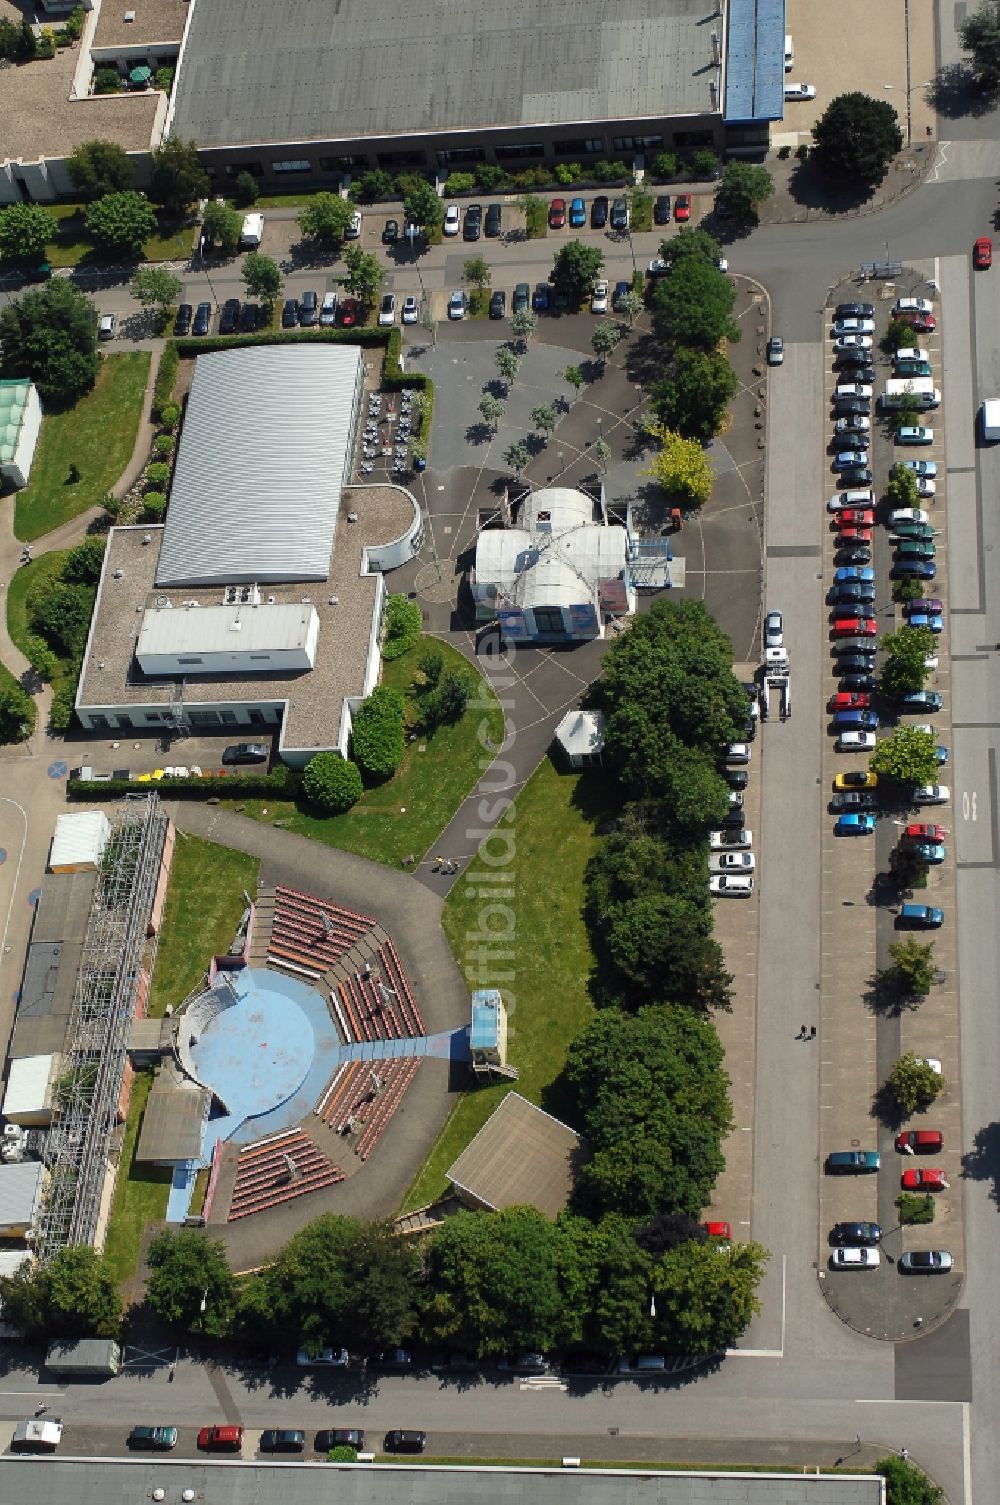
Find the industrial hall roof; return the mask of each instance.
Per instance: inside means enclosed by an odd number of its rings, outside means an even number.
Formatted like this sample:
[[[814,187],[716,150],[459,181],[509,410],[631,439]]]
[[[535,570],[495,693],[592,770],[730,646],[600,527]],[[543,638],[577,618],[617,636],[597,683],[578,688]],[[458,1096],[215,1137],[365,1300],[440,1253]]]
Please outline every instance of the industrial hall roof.
[[[539,7],[534,0],[496,0],[487,6],[439,0],[391,0],[373,7],[368,0],[342,0],[334,7],[317,0],[196,0],[179,62],[171,135],[195,138],[201,147],[431,133],[435,131],[660,117],[717,112],[709,82],[718,82],[710,36],[723,34],[723,16],[709,20],[701,0],[563,0],[559,6]]]
[[[361,379],[362,355],[358,346],[325,344],[313,346],[258,346],[206,354],[197,358],[178,453],[156,576],[157,587],[179,587],[223,583],[325,580],[329,574],[341,491],[348,474],[356,399]]]

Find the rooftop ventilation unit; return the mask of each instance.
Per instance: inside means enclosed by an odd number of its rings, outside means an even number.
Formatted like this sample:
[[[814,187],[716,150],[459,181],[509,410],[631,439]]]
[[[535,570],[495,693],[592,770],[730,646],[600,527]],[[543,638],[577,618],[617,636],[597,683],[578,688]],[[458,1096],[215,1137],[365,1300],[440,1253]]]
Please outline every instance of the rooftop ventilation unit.
[[[113,573],[113,579],[120,580],[124,578],[124,571],[120,568],[116,568]]]
[[[224,602],[227,605],[256,604],[259,600],[259,593],[257,585],[230,585],[225,587]]]
[[[151,544],[152,540],[150,533],[145,533],[142,538],[142,542],[143,546]]]

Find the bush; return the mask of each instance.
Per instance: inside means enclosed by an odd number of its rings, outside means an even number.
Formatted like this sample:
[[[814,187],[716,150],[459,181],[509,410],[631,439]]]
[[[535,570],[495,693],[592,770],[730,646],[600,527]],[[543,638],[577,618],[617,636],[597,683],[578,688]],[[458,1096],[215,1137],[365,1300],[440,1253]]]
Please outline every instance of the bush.
[[[147,467],[147,482],[153,488],[159,489],[166,486],[169,480],[170,472],[170,466],[162,462],[154,462]]]
[[[10,672],[0,666],[0,744],[7,745],[23,741],[34,731],[36,720],[36,708],[33,700]]]
[[[896,1200],[900,1223],[908,1225],[928,1224],[934,1220],[934,1203],[931,1194],[917,1195],[903,1192]]]
[[[352,736],[352,753],[362,775],[372,782],[384,781],[394,773],[401,762],[404,750],[404,701],[401,694],[390,686],[380,685],[362,703],[355,714]]]
[[[150,520],[159,521],[164,517],[167,506],[167,499],[162,493],[154,490],[148,490],[143,493],[143,504],[145,516]]]
[[[68,38],[73,41],[77,40],[81,37],[84,24],[84,13],[82,5],[76,5],[64,23],[64,30]]]
[[[161,422],[169,421],[163,416],[166,410],[170,410],[176,415],[172,421],[176,422],[180,414],[179,407],[173,402],[173,388],[176,380],[179,362],[179,352],[176,342],[168,341],[161,354],[156,375],[152,408],[154,418]]]
[[[791,149],[790,145],[785,144],[778,149],[777,156],[779,160],[785,161],[791,156]]]
[[[491,191],[497,189],[504,182],[506,175],[503,169],[496,164],[484,163],[476,168],[476,178],[478,186],[485,191]]]
[[[237,175],[234,186],[234,201],[239,208],[247,208],[256,203],[259,195],[258,186],[254,175],[247,171],[243,171]]]
[[[302,779],[302,792],[308,802],[327,815],[343,814],[356,803],[363,791],[361,774],[356,763],[342,758],[334,752],[324,752],[315,755],[305,769]]]
[[[120,92],[122,81],[117,69],[113,67],[102,67],[95,71],[93,83],[94,93],[99,95]]]
[[[470,192],[476,187],[476,176],[470,172],[450,172],[445,183],[445,195],[451,195]]]
[[[450,670],[440,676],[419,700],[420,725],[422,729],[429,732],[444,724],[453,724],[462,718],[474,687],[470,675],[462,671]]]
[[[795,154],[797,161],[804,162],[809,158],[810,150],[807,144],[803,143],[797,147]]]
[[[677,176],[679,169],[679,163],[677,155],[672,152],[660,152],[653,157],[651,165],[653,176],[662,180],[668,180]]]
[[[174,448],[174,440],[171,434],[161,434],[156,436],[153,447],[155,453],[165,456],[169,456],[172,452]]]
[[[50,716],[50,726],[57,731],[67,731],[73,723],[75,712],[75,700],[78,682],[78,672],[70,679],[63,682],[53,695]]]
[[[339,1445],[329,1450],[327,1454],[327,1461],[334,1462],[342,1462],[353,1463],[357,1461],[357,1453],[355,1449],[348,1445]]]
[[[168,402],[161,408],[158,422],[166,429],[171,430],[175,427],[179,420],[180,416],[180,407],[176,403]]]
[[[383,657],[388,661],[399,657],[414,646],[420,637],[422,621],[422,612],[418,602],[409,600],[400,593],[389,597],[386,608],[384,640],[382,650]]]
[[[625,162],[601,159],[593,164],[591,176],[599,183],[606,183],[625,181],[631,176],[630,170]]]
[[[157,89],[169,94],[172,87],[174,76],[174,68],[165,66],[156,70],[153,79],[153,86]]]

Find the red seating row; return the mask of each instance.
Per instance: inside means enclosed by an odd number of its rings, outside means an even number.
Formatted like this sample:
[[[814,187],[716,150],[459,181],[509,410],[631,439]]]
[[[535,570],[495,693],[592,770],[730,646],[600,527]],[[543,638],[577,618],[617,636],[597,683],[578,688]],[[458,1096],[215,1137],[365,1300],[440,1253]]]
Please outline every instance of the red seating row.
[[[416,1002],[392,939],[388,938],[380,950],[380,956],[390,984],[397,993],[408,1025],[405,1033],[418,1037],[426,1034],[426,1029],[421,1012]]]
[[[375,925],[375,920],[314,896],[280,885],[275,889],[275,908],[269,950],[275,956],[309,968],[317,975],[335,962]]]
[[[352,1084],[356,1086],[367,1063],[352,1061],[341,1067],[334,1078],[329,1095],[322,1107],[321,1116],[324,1122],[329,1124],[336,1119],[338,1128],[349,1114],[345,1114],[340,1111],[343,1103],[352,1089]],[[367,1086],[369,1079],[366,1073],[364,1080]]]
[[[343,1172],[331,1162],[305,1134],[297,1130],[240,1152],[227,1221],[234,1221],[293,1199],[344,1179]],[[292,1160],[298,1174],[294,1181],[285,1180],[287,1172],[286,1158]]]
[[[366,1160],[376,1146],[415,1075],[421,1058],[412,1058],[395,1064],[398,1068],[391,1081],[386,1085],[355,1146],[355,1151],[361,1160]]]

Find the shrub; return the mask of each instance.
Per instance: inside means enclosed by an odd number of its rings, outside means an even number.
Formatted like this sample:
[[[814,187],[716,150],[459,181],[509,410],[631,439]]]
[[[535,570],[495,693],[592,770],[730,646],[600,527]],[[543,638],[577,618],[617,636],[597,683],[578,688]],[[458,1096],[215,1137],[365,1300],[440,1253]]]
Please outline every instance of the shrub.
[[[143,494],[143,504],[145,516],[151,520],[160,521],[164,517],[167,506],[167,499],[162,493],[154,490],[146,490]]]
[[[577,182],[584,175],[580,163],[560,163],[555,166],[554,175],[556,182],[562,185],[570,185]]]
[[[45,27],[36,44],[35,55],[36,59],[50,59],[54,57],[56,52],[56,38],[51,28]]]
[[[491,191],[498,188],[504,182],[506,175],[503,169],[496,164],[484,163],[476,168],[476,180],[479,187],[485,191]]]
[[[161,434],[156,436],[153,447],[156,454],[164,456],[169,456],[172,452],[174,448],[174,440],[171,434]]]
[[[653,157],[651,166],[654,177],[659,179],[668,180],[677,176],[679,169],[679,163],[677,155],[671,152],[660,152]]]
[[[33,700],[10,672],[0,666],[0,744],[11,744],[23,741],[34,731],[36,720],[36,708]]]
[[[626,163],[619,161],[601,159],[593,164],[592,176],[597,182],[604,183],[625,180],[631,176],[630,171]]]
[[[103,67],[95,70],[93,85],[95,94],[99,95],[119,92],[121,88],[121,78],[116,67]]]
[[[418,602],[409,600],[400,594],[389,596],[385,614],[385,631],[382,651],[384,659],[391,660],[399,657],[415,645],[421,635],[422,613]]]
[[[171,430],[175,427],[180,417],[180,406],[174,403],[168,402],[160,409],[159,422],[166,429]]]
[[[462,718],[473,689],[472,677],[463,671],[449,670],[440,675],[419,701],[420,726],[428,732],[443,724],[453,724]]]
[[[469,172],[450,172],[445,183],[445,194],[450,195],[473,191],[476,185],[476,176]]]
[[[895,1200],[899,1215],[900,1224],[926,1224],[932,1222],[934,1217],[934,1204],[932,1196],[928,1193],[922,1196],[904,1192]]]
[[[352,738],[353,756],[362,774],[371,782],[383,781],[394,773],[402,759],[404,748],[404,701],[401,694],[390,686],[380,685],[362,703],[355,714]]]
[[[244,171],[237,175],[234,186],[234,201],[239,208],[248,208],[257,202],[259,192],[257,183],[252,173]]]
[[[357,1461],[357,1453],[355,1449],[348,1445],[338,1445],[331,1449],[327,1454],[327,1461],[334,1462],[342,1462],[353,1463]]]
[[[173,389],[177,375],[179,360],[179,352],[176,342],[168,341],[161,353],[154,388],[153,407],[153,415],[158,421],[165,422],[164,411],[169,409],[176,414],[173,423],[179,418],[179,409],[173,400]]]
[[[75,698],[77,689],[78,675],[74,675],[71,679],[64,681],[53,695],[50,716],[50,726],[57,731],[67,731],[73,723],[75,712]]]
[[[76,5],[64,22],[64,30],[69,40],[77,40],[81,37],[84,24],[84,13],[82,5]]]
[[[790,145],[786,144],[780,147],[777,153],[778,159],[783,161],[788,159],[791,154],[791,149]]]
[[[172,87],[174,76],[174,68],[165,66],[156,70],[153,80],[153,86],[157,89],[169,94]]]
[[[159,489],[166,486],[170,473],[170,466],[162,462],[154,462],[147,467],[147,481],[150,487]]]
[[[332,815],[343,813],[352,807],[360,797],[363,789],[361,775],[356,763],[342,758],[334,752],[322,752],[312,758],[304,771],[302,778],[302,792],[307,801],[325,814]]]
[[[803,143],[797,147],[795,154],[797,161],[804,162],[809,158],[810,150],[807,144]]]
[[[160,782],[169,787],[171,797],[209,798],[223,796],[227,798],[268,798],[291,799],[297,795],[303,776],[284,764],[278,764],[267,774],[250,770],[207,769],[202,775],[166,778]],[[67,797],[92,801],[99,799],[117,799],[128,793],[149,793],[149,784],[127,779],[118,779],[96,782],[76,779],[68,781]]]

